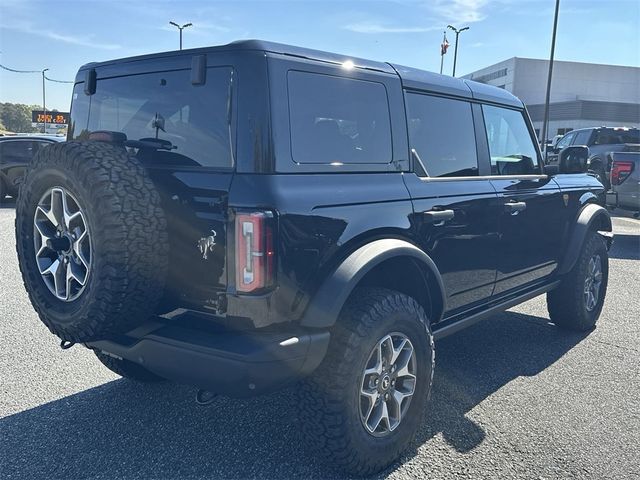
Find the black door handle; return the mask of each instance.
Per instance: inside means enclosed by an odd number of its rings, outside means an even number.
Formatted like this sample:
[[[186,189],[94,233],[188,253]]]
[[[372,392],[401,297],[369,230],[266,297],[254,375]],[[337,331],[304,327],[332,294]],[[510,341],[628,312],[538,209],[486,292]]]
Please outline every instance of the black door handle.
[[[504,205],[505,207],[505,211],[514,215],[526,209],[526,202],[509,202]]]
[[[454,210],[431,210],[423,212],[428,221],[436,226],[444,224],[445,222],[453,219],[455,215]]]

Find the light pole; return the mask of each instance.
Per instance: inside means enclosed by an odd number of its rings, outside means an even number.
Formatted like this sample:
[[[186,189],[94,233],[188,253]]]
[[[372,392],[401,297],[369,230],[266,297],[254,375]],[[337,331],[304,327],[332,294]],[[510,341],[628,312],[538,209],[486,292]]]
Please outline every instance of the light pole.
[[[187,23],[181,26],[176,23],[172,21],[168,22],[179,29],[180,45],[180,50],[182,50],[182,33],[185,28],[192,26],[192,23]]]
[[[45,86],[45,72],[49,70],[49,68],[46,68],[42,70],[42,82],[43,114],[44,115],[43,122],[43,133],[46,133],[47,118],[46,113],[46,107]]]
[[[551,48],[549,65],[544,113],[543,124],[541,131],[540,143],[544,146],[544,158],[546,163],[547,155],[547,144],[546,142],[548,134],[550,92],[551,86],[555,47],[557,26],[559,9],[559,0],[556,0],[554,22],[553,27]]]
[[[468,26],[460,29],[457,29],[451,25],[446,26],[455,32],[456,36],[454,51],[453,75],[454,78],[456,74],[457,49],[458,51],[458,37],[460,33],[464,31],[469,29],[469,27]]]

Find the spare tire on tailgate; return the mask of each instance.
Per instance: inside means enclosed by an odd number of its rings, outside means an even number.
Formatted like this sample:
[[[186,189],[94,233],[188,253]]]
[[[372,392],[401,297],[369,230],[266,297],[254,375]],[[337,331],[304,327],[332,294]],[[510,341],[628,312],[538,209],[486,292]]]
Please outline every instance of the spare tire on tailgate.
[[[101,142],[73,142],[53,145],[41,150],[34,159],[20,188],[16,216],[16,245],[23,280],[31,301],[41,320],[51,331],[65,341],[84,342],[100,339],[135,328],[153,313],[162,295],[167,274],[168,240],[166,221],[159,194],[144,167],[123,149]]]

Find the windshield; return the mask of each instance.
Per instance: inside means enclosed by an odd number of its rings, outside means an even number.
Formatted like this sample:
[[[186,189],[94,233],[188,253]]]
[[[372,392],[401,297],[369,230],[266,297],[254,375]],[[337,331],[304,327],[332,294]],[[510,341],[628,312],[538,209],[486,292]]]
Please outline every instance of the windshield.
[[[167,151],[147,152],[147,148],[141,148],[140,155],[157,162],[189,166],[232,167],[230,92],[232,69],[228,67],[208,68],[205,85],[192,85],[190,70],[144,74],[98,80],[95,95],[86,96],[82,83],[75,86],[73,98],[69,139],[86,139],[91,132],[102,130],[121,132],[125,134],[128,140],[161,139]],[[152,147],[161,143],[146,143]]]

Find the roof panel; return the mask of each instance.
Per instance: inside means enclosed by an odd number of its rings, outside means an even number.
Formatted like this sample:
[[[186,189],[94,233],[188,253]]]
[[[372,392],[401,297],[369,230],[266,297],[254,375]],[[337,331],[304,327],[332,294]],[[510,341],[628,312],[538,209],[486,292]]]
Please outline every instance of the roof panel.
[[[390,64],[397,72],[401,78],[403,87],[453,95],[468,98],[472,98],[471,91],[464,81],[460,79],[400,65]]]
[[[469,80],[462,80],[468,87],[471,91],[474,99],[498,103],[520,108],[523,107],[523,103],[514,95],[502,88],[481,83]]]
[[[223,45],[156,53],[139,56],[118,59],[97,63],[90,63],[82,66],[80,70],[99,67],[111,64],[145,60],[151,60],[157,58],[183,56],[220,52],[239,51],[262,51],[287,55],[332,63],[341,64],[348,60],[352,61],[356,67],[370,69],[393,74],[396,73],[389,64],[359,58],[346,55],[327,52],[260,40],[242,40]]]

